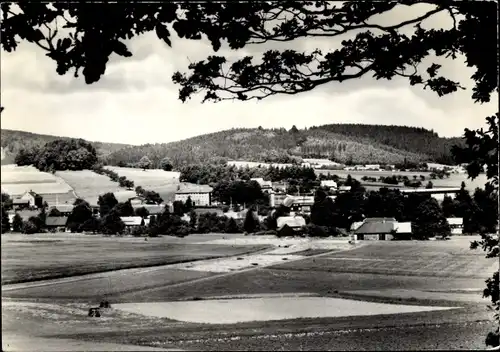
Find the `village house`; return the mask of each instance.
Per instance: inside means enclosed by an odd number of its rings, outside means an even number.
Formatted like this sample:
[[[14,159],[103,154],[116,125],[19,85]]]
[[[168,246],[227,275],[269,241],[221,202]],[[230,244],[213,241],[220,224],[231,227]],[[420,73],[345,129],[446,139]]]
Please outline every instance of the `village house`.
[[[31,190],[26,192],[21,196],[17,198],[14,198],[12,203],[13,203],[14,210],[18,210],[32,208],[30,209],[37,208],[41,208],[43,205],[43,198],[39,195]]]
[[[189,197],[190,198],[194,206],[200,207],[201,206],[211,206],[211,194],[213,190],[210,186],[206,185],[186,185],[184,186],[180,186],[175,194],[175,201],[181,201],[185,203]]]
[[[258,183],[260,186],[263,192],[268,193],[273,189],[273,186],[271,181],[266,181],[262,178],[251,178],[250,181],[254,181]]]
[[[355,227],[354,233],[359,240],[392,240],[394,233],[402,235],[410,239],[412,231],[410,222],[397,222],[395,218],[367,218],[361,223],[354,223],[351,230]]]
[[[67,216],[47,216],[45,220],[45,226],[49,231],[58,232],[65,232],[68,218]]]
[[[47,209],[47,213],[50,214],[50,212],[54,209],[55,209],[59,212],[61,216],[69,216],[73,210],[74,206],[75,205],[69,204],[58,204],[60,205],[55,205],[51,206]]]
[[[138,226],[148,226],[149,224],[149,219],[143,219],[142,217],[138,216],[130,216],[126,217],[120,217],[126,228]]]
[[[320,186],[323,188],[328,188],[330,190],[336,190],[337,188],[337,183],[333,180],[322,180]]]
[[[306,224],[305,219],[301,216],[284,216],[277,219],[277,230],[278,236],[282,237],[289,236],[295,236],[303,232],[303,228]]]
[[[272,187],[273,191],[277,192],[278,193],[282,193],[286,192],[287,188],[287,183],[285,182],[272,182]]]
[[[298,213],[310,214],[311,212],[312,206],[314,203],[314,196],[309,196],[303,195],[305,196],[293,196],[293,202],[290,207],[291,213],[291,215]]]
[[[447,218],[447,221],[449,225],[451,230],[451,234],[455,234],[458,235],[463,234],[463,218]]]

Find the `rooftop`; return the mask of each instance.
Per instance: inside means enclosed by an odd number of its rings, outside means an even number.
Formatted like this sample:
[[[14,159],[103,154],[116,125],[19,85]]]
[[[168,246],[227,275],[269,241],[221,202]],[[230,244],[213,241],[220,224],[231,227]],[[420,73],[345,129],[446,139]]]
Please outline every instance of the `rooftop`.
[[[66,226],[66,222],[67,224],[68,217],[54,217],[50,216],[46,217],[45,225],[47,226]]]

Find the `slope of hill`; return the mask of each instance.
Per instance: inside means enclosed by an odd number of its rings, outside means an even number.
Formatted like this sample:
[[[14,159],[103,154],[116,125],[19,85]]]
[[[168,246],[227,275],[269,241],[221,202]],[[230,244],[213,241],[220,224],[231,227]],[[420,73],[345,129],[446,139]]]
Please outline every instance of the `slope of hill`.
[[[413,162],[433,162],[452,164],[451,145],[463,144],[462,138],[441,138],[434,132],[421,128],[394,126],[349,124],[334,124],[314,127],[304,130],[292,129],[288,132],[285,128],[275,129],[233,129],[199,136],[176,142],[135,146],[123,144],[92,142],[98,152],[100,159],[111,165],[119,165],[138,162],[145,155],[151,159],[153,168],[159,168],[161,159],[168,156],[175,167],[200,162],[216,162],[220,160],[242,160],[264,162],[289,163],[298,158],[329,158],[342,163],[399,163],[405,160]],[[12,130],[1,130],[2,164],[12,163],[14,157],[22,147],[39,146],[55,139],[70,139],[66,137],[59,137]]]
[[[449,164],[453,163],[450,150],[452,145],[464,143],[461,138],[441,138],[434,132],[420,128],[396,126],[362,125],[325,125],[304,130],[266,129],[233,129],[199,136],[176,142],[164,144],[150,144],[126,147],[110,154],[106,158],[108,163],[114,165],[121,163],[136,162],[146,154],[156,166],[163,157],[169,157],[175,167],[185,164],[215,161],[219,158],[239,160],[270,162],[291,162],[291,157],[295,156],[304,158],[308,157],[331,158],[338,162],[369,163],[397,163],[406,161],[421,162],[437,162]]]
[[[5,129],[1,129],[1,136],[2,158],[2,165],[13,163],[15,156],[21,148],[41,147],[47,143],[57,139],[72,139],[69,137],[63,137],[39,134],[29,132]],[[109,155],[109,154],[127,146],[126,144],[107,143],[97,142],[91,142],[96,149],[99,156],[102,157]]]

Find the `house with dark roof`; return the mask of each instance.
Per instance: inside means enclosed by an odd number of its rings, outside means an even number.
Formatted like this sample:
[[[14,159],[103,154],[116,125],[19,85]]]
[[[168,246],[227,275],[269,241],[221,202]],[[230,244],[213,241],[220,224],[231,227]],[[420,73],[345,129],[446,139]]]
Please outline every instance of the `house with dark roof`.
[[[73,210],[74,206],[75,205],[69,204],[59,204],[57,205],[49,206],[47,213],[50,214],[50,212],[54,209],[55,209],[63,216],[69,216]]]
[[[302,229],[306,224],[305,219],[301,216],[285,216],[277,218],[277,230],[278,236],[282,237],[289,236],[295,236],[302,233]]]
[[[188,184],[190,185],[185,185],[179,186],[175,194],[175,201],[181,201],[185,203],[189,197],[190,198],[194,206],[211,206],[211,194],[213,190],[211,186],[205,185]]]
[[[394,218],[366,218],[362,224],[356,224],[357,228],[353,231],[359,240],[389,240],[393,239],[394,234],[406,235],[410,239],[412,231],[410,222],[399,222]]]
[[[47,216],[45,220],[45,227],[49,230],[62,232],[66,231],[66,227],[68,218],[67,216]]]

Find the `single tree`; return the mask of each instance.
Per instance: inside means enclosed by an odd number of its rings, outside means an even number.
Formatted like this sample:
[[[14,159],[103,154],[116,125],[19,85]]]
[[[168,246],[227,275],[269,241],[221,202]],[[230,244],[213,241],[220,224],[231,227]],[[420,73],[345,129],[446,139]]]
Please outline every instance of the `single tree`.
[[[88,203],[84,201],[75,206],[74,207],[67,220],[67,226],[72,232],[76,232],[80,231],[80,226],[93,217],[92,210]]]
[[[232,217],[226,220],[224,232],[227,233],[240,233],[240,230],[235,220]]]
[[[189,214],[190,219],[189,221],[189,225],[193,231],[197,229],[197,222],[198,218],[197,213],[193,210],[191,210]]]
[[[451,234],[450,227],[436,199],[431,198],[422,202],[417,208],[416,216],[412,224],[414,237],[418,239],[428,239],[437,236],[445,237]]]
[[[12,221],[12,231],[15,232],[22,232],[23,226],[23,220],[21,216],[17,213],[16,213],[13,218]]]
[[[252,233],[257,231],[259,228],[259,222],[253,209],[251,208],[247,210],[243,225],[244,230],[248,233]]]
[[[164,157],[160,162],[160,168],[165,171],[172,171],[173,167],[172,163],[168,157]]]
[[[429,180],[426,186],[426,189],[432,189],[433,187],[433,183],[430,181]]]
[[[144,170],[151,168],[152,162],[149,158],[149,157],[145,155],[145,156],[142,157],[138,163],[138,166]]]
[[[112,211],[104,217],[101,222],[101,230],[104,234],[113,235],[118,234],[122,234],[125,229],[125,225],[118,215],[116,211]]]
[[[2,203],[1,210],[1,234],[6,233],[10,231],[10,228],[11,226],[7,210],[6,209]]]
[[[115,206],[119,203],[113,193],[109,192],[108,192],[98,198],[98,202],[100,214],[101,218],[102,217],[106,216],[111,210]]]
[[[135,209],[135,215],[140,217],[143,218],[143,219],[148,217],[150,213],[149,212],[145,207],[142,207]]]
[[[189,211],[194,208],[192,200],[190,196],[189,195],[185,203],[185,207],[186,211]]]

